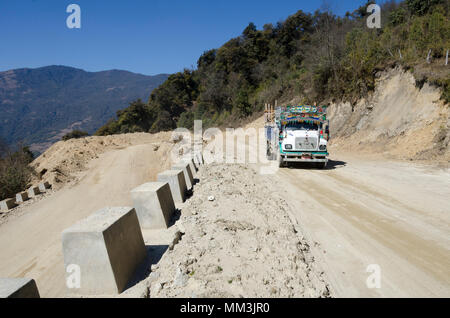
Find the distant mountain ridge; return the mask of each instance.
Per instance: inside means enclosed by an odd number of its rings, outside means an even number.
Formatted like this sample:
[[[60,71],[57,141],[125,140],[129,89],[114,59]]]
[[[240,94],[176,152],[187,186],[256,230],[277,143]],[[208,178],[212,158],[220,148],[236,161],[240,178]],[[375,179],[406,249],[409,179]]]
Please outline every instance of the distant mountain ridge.
[[[64,66],[48,66],[34,69],[24,68],[0,72],[0,137],[11,145],[21,142],[27,145],[31,145],[34,151],[41,152],[53,143],[59,140],[65,133],[74,129],[80,129],[92,133],[114,116],[117,110],[124,108],[131,102],[139,98],[146,101],[153,90],[165,81],[169,75],[165,74],[150,76],[119,70],[113,70],[97,72],[88,72],[76,68]]]

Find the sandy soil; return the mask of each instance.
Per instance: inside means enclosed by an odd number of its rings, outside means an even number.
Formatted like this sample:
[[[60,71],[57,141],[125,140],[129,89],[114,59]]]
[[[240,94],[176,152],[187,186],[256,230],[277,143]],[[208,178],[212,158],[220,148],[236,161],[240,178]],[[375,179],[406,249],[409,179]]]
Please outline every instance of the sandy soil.
[[[246,165],[233,165],[211,164],[202,169],[199,175],[200,182],[195,188],[194,197],[188,201],[182,210],[182,217],[176,224],[184,234],[179,244],[166,254],[154,269],[151,279],[150,297],[330,297],[329,285],[323,278],[323,272],[316,263],[310,251],[311,242],[305,239],[300,229],[291,217],[293,212],[283,198],[273,191],[271,184]]]

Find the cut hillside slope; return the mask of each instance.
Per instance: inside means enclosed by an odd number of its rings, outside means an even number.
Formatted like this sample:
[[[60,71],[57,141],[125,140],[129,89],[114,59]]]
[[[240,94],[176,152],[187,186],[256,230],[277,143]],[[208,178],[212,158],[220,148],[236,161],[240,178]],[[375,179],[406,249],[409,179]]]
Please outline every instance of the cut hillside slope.
[[[418,86],[412,74],[400,68],[396,68],[380,73],[377,80],[375,91],[366,98],[361,99],[355,106],[348,103],[332,103],[329,109],[329,114],[331,130],[331,149],[335,151],[345,151],[380,154],[389,158],[450,161],[449,143],[450,139],[450,108],[440,99],[441,90],[425,82],[422,87]]]

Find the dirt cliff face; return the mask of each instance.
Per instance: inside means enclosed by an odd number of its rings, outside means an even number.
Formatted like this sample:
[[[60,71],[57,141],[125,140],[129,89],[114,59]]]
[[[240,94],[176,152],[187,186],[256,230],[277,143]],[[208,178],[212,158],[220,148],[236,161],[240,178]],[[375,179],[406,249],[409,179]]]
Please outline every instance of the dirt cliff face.
[[[449,140],[450,108],[440,100],[441,93],[440,89],[427,83],[421,87],[417,86],[412,73],[396,68],[379,74],[374,92],[369,96],[360,100],[355,106],[348,103],[333,103],[329,109],[329,114],[332,137],[331,149],[368,153],[377,153],[391,158],[402,159],[436,160],[448,161],[450,157]]]

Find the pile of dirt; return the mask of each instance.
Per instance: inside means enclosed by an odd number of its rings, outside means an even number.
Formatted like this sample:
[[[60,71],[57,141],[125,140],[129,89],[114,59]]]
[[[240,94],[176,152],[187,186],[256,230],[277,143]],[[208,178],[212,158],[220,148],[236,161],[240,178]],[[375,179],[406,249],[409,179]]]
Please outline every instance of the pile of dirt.
[[[293,223],[289,206],[279,195],[270,190],[268,180],[246,165],[211,164],[203,168],[199,173],[200,183],[196,185],[194,195],[182,208],[181,217],[176,224],[180,231],[181,241],[166,253],[158,264],[152,267],[152,272],[146,284],[150,289],[150,297],[330,297],[331,293],[322,271],[318,268],[310,249],[310,243],[302,235],[301,230]]]
[[[412,73],[397,67],[383,72],[378,75],[375,91],[369,96],[360,100],[354,105],[347,103],[340,103],[330,104],[329,115],[331,130],[331,150],[372,154],[379,154],[385,157],[395,159],[450,161],[450,107],[440,100],[441,93],[440,89],[427,83],[417,83]]]
[[[155,151],[164,143],[171,143],[170,139],[171,133],[166,132],[157,134],[139,133],[105,136],[96,136],[57,142],[31,163],[37,174],[36,178],[32,181],[35,183],[46,181],[50,182],[56,190],[69,183],[78,181],[78,173],[86,170],[87,166],[91,160],[98,158],[103,153],[112,150],[116,150],[123,149],[129,146],[145,144],[154,144]]]

